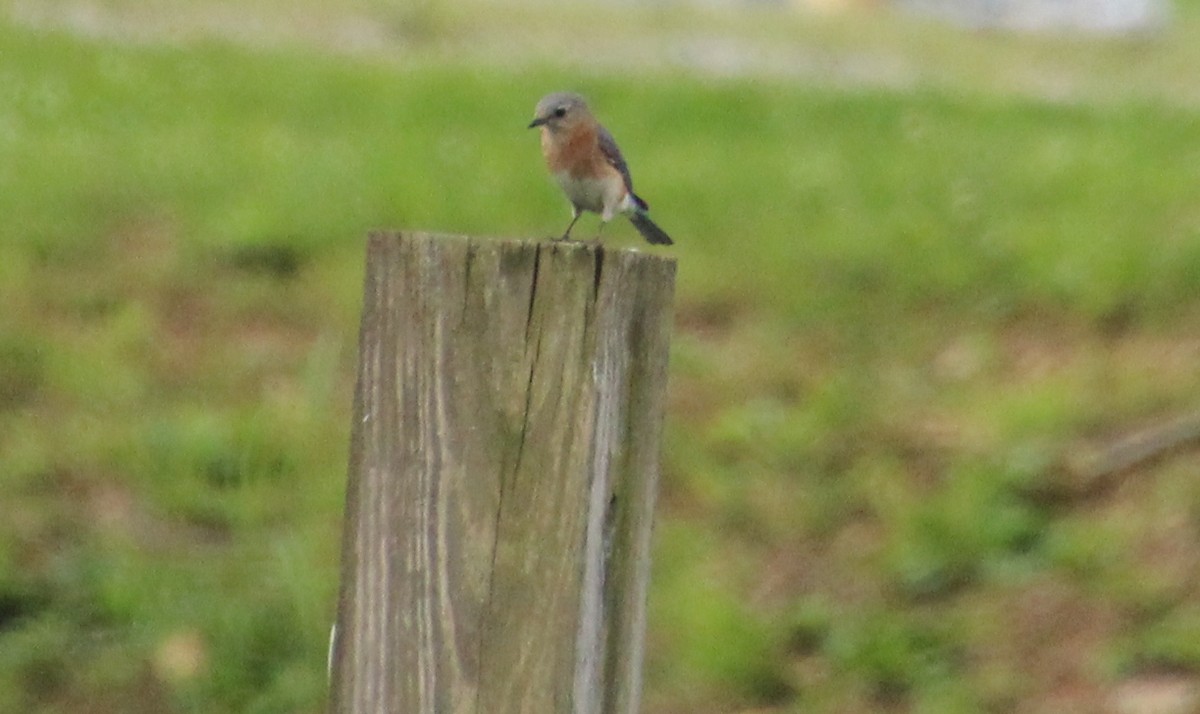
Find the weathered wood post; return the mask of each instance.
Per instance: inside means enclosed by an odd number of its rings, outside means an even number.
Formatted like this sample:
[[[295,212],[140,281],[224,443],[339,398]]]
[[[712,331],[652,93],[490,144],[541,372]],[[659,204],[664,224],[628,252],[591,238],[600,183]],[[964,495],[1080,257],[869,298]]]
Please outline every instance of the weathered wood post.
[[[339,605],[332,654],[330,710],[333,714],[629,713],[638,711],[652,515],[656,489],[675,262],[648,254],[569,243],[479,241],[457,237],[376,233],[369,244],[347,498]]]

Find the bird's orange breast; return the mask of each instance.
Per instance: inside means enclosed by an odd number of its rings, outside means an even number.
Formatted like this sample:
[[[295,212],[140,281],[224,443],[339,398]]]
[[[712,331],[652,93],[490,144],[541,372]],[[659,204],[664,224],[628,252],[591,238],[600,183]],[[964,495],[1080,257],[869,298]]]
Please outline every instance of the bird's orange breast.
[[[546,128],[542,129],[541,144],[547,167],[552,174],[566,173],[574,177],[599,176],[605,174],[607,165],[599,148],[597,133],[595,127],[584,124],[556,134]]]

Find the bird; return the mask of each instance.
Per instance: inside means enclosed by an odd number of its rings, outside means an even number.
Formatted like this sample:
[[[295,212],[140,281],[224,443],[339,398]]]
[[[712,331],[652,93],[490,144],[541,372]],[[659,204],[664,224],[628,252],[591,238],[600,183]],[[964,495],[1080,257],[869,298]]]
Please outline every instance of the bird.
[[[542,152],[548,169],[566,195],[572,206],[572,220],[559,240],[568,240],[572,229],[584,210],[600,214],[600,229],[618,213],[626,215],[645,240],[655,245],[673,245],[673,240],[647,216],[649,205],[634,193],[629,168],[612,134],[596,120],[582,95],[569,92],[556,92],[544,96],[536,105],[534,117],[528,128],[539,128]]]

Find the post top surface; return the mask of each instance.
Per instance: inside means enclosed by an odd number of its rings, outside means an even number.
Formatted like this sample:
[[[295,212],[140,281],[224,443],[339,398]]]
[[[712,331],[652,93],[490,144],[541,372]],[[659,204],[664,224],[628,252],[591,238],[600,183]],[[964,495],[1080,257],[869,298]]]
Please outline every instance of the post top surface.
[[[581,255],[596,257],[621,256],[629,260],[658,262],[675,266],[677,262],[676,256],[647,252],[631,247],[609,247],[597,242],[566,241],[550,239],[531,239],[477,236],[419,231],[380,230],[371,231],[368,238],[371,243],[391,241],[406,241],[428,243],[426,244],[463,242],[472,250],[542,251],[566,256]]]

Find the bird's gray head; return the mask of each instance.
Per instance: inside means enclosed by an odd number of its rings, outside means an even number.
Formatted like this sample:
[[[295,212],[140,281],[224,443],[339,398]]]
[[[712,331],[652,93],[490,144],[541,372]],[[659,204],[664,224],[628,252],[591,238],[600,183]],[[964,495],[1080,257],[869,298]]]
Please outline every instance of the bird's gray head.
[[[529,124],[529,128],[540,127],[545,127],[553,131],[568,126],[590,115],[587,105],[583,97],[575,93],[563,92],[557,92],[545,96],[537,104],[533,121]]]

